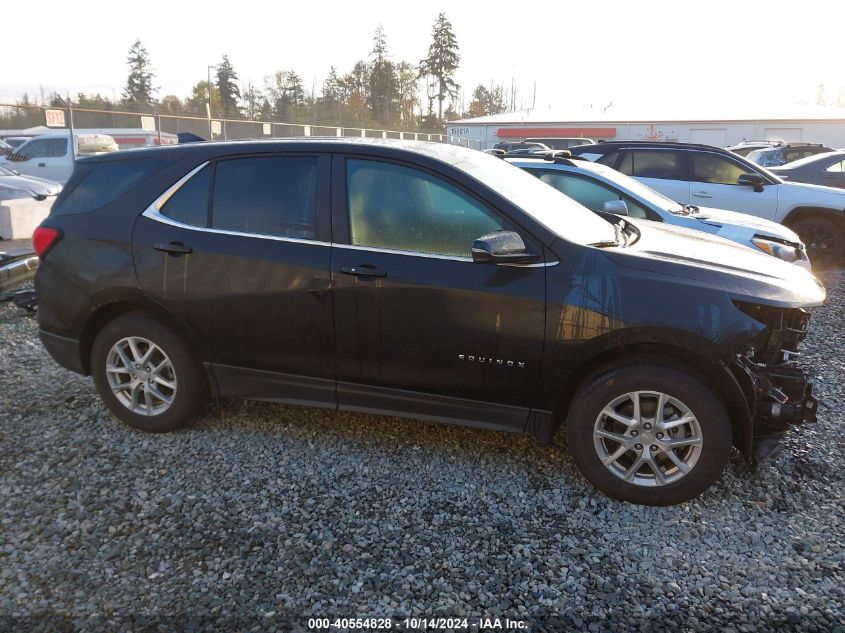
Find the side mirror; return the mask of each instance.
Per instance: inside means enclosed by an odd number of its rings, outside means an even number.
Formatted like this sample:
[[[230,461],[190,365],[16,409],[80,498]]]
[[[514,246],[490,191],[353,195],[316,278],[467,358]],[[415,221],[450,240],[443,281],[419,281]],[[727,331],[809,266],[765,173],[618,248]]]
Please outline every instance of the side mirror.
[[[626,202],[622,200],[611,200],[605,202],[602,208],[603,212],[618,215],[628,216],[629,214]]]
[[[472,248],[473,261],[477,263],[490,263],[499,264],[508,263],[515,264],[536,262],[540,256],[529,253],[523,240],[518,233],[511,231],[499,231],[483,235],[474,241]]]
[[[762,175],[755,173],[746,173],[740,175],[738,178],[737,184],[743,186],[752,186],[755,192],[761,192],[764,190],[765,180]]]

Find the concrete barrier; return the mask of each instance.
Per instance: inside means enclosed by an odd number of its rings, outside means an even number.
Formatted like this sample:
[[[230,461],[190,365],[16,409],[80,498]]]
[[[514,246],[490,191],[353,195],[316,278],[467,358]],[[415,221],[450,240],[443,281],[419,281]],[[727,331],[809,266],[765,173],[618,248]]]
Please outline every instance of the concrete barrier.
[[[10,240],[30,238],[34,230],[48,215],[53,201],[38,201],[27,198],[9,200],[0,200],[0,239]]]

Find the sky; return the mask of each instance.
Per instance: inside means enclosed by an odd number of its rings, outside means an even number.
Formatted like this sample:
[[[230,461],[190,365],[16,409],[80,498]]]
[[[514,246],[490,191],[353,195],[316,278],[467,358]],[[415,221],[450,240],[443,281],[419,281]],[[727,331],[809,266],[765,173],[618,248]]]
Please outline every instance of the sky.
[[[466,105],[476,84],[498,83],[517,86],[516,107],[554,108],[610,108],[659,103],[663,112],[674,102],[680,110],[688,103],[727,110],[732,102],[743,106],[815,103],[819,84],[824,83],[828,100],[845,99],[845,76],[841,40],[845,4],[839,0],[693,2],[572,0],[512,2],[462,0],[409,2],[382,0],[231,3],[146,0],[142,3],[40,0],[36,3],[9,0],[3,3],[3,53],[0,57],[0,102],[8,103],[24,93],[38,94],[41,88],[65,93],[96,92],[119,98],[127,75],[126,52],[133,41],[140,38],[150,53],[160,95],[188,96],[191,86],[207,76],[207,67],[228,53],[242,84],[264,85],[264,77],[279,69],[295,69],[317,93],[331,65],[346,73],[358,59],[368,58],[375,29],[380,22],[385,29],[392,59],[418,63],[427,53],[434,20],[442,10],[452,22],[461,50],[461,65],[454,79],[463,86]]]

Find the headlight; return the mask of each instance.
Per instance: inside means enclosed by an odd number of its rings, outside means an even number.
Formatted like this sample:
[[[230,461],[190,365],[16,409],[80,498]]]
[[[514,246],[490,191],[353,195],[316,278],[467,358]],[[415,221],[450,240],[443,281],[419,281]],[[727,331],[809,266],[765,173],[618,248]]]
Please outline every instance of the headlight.
[[[794,262],[800,259],[800,251],[797,247],[762,237],[757,236],[751,239],[753,244],[766,253],[779,259],[789,262]]]

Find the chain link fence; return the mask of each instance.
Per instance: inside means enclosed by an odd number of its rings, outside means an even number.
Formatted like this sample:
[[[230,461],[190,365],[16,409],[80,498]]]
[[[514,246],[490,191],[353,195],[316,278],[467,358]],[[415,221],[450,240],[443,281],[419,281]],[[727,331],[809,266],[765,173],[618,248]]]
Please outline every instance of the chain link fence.
[[[119,149],[128,149],[138,147],[176,144],[180,142],[210,140],[259,139],[314,136],[382,138],[447,142],[447,135],[439,134],[316,124],[201,117],[174,114],[144,113],[69,107],[54,107],[0,103],[0,138],[13,147],[32,137],[73,131],[75,135],[98,134],[112,136]],[[10,152],[9,148],[0,143],[0,152]]]

